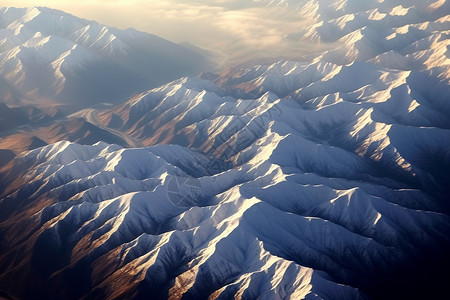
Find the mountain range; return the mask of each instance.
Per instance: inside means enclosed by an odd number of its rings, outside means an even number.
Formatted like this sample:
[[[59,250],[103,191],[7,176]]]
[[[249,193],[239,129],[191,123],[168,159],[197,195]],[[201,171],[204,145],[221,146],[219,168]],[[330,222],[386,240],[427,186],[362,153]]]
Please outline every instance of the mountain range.
[[[173,43],[153,35],[132,29],[121,30],[90,21],[59,11],[43,7],[34,7],[30,8],[0,8],[0,98],[11,105],[45,103],[60,103],[78,106],[89,105],[96,103],[121,101],[132,94],[187,75],[193,75],[212,66],[209,58],[199,51]]]
[[[312,0],[308,1],[258,1],[265,5],[283,5],[299,11],[299,16],[314,20],[314,25],[284,37],[302,43],[327,44],[317,55],[300,60],[287,59],[253,66],[237,66],[217,74],[205,72],[198,76],[187,76],[138,92],[127,100],[72,111],[20,108],[3,105],[0,110],[25,116],[2,132],[0,159],[0,289],[5,297],[24,299],[427,299],[445,296],[448,279],[450,240],[450,103],[450,22],[448,1],[377,1]],[[116,49],[109,38],[101,49]],[[31,35],[21,44],[31,44],[37,38]]]

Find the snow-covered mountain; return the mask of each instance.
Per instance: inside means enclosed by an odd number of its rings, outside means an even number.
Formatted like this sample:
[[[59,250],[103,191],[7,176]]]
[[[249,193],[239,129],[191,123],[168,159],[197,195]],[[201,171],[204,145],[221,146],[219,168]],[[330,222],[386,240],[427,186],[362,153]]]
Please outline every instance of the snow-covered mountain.
[[[79,18],[60,11],[41,7],[30,8],[0,8],[0,99],[14,105],[27,100],[35,105],[43,101],[77,104],[89,104],[102,102],[114,102],[130,95],[186,75],[193,75],[207,68],[209,63],[207,57],[189,49],[152,35],[131,29],[121,30]]]
[[[64,137],[80,143],[62,141],[22,153],[2,168],[0,198],[0,290],[8,296],[21,298],[102,299],[366,299],[421,299],[442,297],[448,281],[450,241],[450,130],[449,39],[450,23],[445,15],[448,1],[412,1],[414,7],[398,7],[399,1],[333,1],[328,15],[322,12],[330,1],[312,0],[304,3],[317,21],[316,25],[303,31],[301,39],[334,43],[312,60],[304,61],[282,61],[268,65],[233,69],[218,75],[206,74],[201,78],[185,77],[137,95],[126,102],[111,108],[82,110],[52,127],[27,132],[37,137]],[[93,144],[92,138],[103,135],[116,139],[122,146],[100,142]]]

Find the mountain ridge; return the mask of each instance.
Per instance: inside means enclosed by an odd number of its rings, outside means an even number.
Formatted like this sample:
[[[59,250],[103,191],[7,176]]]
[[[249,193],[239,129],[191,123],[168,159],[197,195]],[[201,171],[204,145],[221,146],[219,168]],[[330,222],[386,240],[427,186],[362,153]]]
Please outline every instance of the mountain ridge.
[[[114,102],[151,86],[155,86],[184,75],[197,73],[212,66],[207,57],[188,49],[153,35],[130,29],[122,30],[102,25],[96,22],[78,18],[72,15],[57,10],[40,7],[33,7],[28,9],[12,8],[1,8],[1,27],[0,58],[2,65],[0,72],[2,78],[11,84],[12,88],[36,105],[40,102],[35,99],[47,98],[55,102],[69,102],[78,103],[84,98],[85,103]],[[11,92],[6,92],[2,98],[12,104],[21,100],[12,97]],[[127,91],[114,89],[118,84],[131,86]],[[118,78],[113,74],[122,74]],[[100,95],[95,94],[99,89]]]
[[[450,132],[448,58],[438,57],[447,51],[449,22],[418,6],[428,20],[406,26],[414,9],[400,9],[395,1],[372,1],[354,6],[354,19],[347,15],[346,6],[356,1],[333,1],[329,17],[322,14],[326,0],[304,2],[319,12],[316,26],[308,29],[305,38],[321,36],[320,26],[336,26],[340,42],[308,61],[282,60],[271,64],[233,68],[220,74],[204,74],[203,78],[183,77],[138,94],[121,104],[81,110],[54,124],[26,134],[39,136],[41,129],[47,138],[69,139],[20,153],[3,167],[0,176],[0,289],[15,297],[104,298],[207,299],[247,298],[252,299],[371,299],[428,298],[445,296],[448,277],[450,238],[450,176]],[[373,11],[368,13],[366,8],[378,3],[394,16],[399,28]],[[121,145],[93,141],[107,135],[117,139]],[[425,5],[445,8],[448,1],[428,1]],[[375,27],[353,22],[367,15]],[[81,127],[71,132],[64,126],[73,127],[73,122]]]

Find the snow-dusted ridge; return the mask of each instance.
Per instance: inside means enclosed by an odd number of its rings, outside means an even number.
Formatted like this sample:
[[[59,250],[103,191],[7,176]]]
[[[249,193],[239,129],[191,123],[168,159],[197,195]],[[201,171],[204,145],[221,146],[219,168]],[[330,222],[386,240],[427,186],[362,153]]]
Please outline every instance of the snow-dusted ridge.
[[[85,103],[117,101],[134,93],[189,74],[193,75],[209,67],[208,59],[189,49],[152,35],[131,29],[121,30],[76,17],[60,11],[43,7],[21,8],[10,8],[2,7],[0,11],[0,78],[9,84],[9,89],[3,88],[0,94],[3,100],[15,105],[28,99],[35,104],[45,100],[76,104],[84,99]]]
[[[23,153],[3,168],[1,177],[0,218],[0,289],[15,298],[54,297],[68,299],[148,299],[303,299],[430,298],[442,296],[448,276],[439,272],[448,270],[450,243],[450,175],[450,120],[448,62],[447,52],[449,24],[435,7],[446,8],[448,1],[429,1],[411,8],[399,8],[397,1],[370,1],[349,7],[354,1],[332,1],[331,10],[326,10],[325,1],[311,0],[305,4],[316,9],[317,28],[328,22],[336,27],[337,48],[325,51],[310,61],[282,61],[273,64],[230,70],[213,80],[185,77],[137,95],[123,104],[107,109],[82,111],[75,115],[119,137],[124,134],[143,147],[131,148],[100,142],[93,145],[59,142]],[[388,11],[399,27],[383,16]],[[369,26],[360,20],[378,21]],[[384,37],[373,44],[374,35]],[[380,2],[382,11],[373,11]]]

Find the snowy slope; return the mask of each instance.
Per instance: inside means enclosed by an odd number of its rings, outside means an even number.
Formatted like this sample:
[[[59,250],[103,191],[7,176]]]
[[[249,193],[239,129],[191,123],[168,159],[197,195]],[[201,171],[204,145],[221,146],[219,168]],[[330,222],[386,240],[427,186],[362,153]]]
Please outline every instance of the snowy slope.
[[[439,272],[448,271],[450,243],[450,152],[450,121],[448,61],[448,23],[443,15],[448,1],[413,1],[416,5],[409,9],[400,9],[395,1],[334,1],[327,12],[324,0],[305,1],[317,23],[304,38],[324,39],[321,25],[335,24],[334,45],[310,61],[282,61],[269,65],[232,69],[213,80],[185,77],[135,96],[123,104],[103,110],[85,110],[73,115],[121,139],[125,145],[140,144],[141,148],[128,148],[103,142],[88,146],[63,141],[23,153],[2,168],[0,206],[0,291],[18,298],[109,299],[232,299],[424,299],[441,297],[449,276]],[[64,137],[63,127],[56,124],[57,137]],[[80,137],[76,131],[66,135],[67,139]],[[388,10],[392,18],[378,15]]]
[[[8,88],[2,89],[0,96],[7,102],[17,104],[18,100],[31,99],[35,104],[37,99],[68,103],[89,103],[106,101],[110,102],[119,100],[132,94],[188,74],[195,74],[207,67],[208,63],[206,58],[188,49],[154,36],[131,29],[120,30],[76,17],[57,10],[40,7],[30,8],[0,8],[0,79]]]

